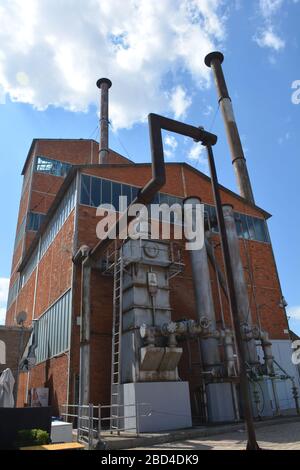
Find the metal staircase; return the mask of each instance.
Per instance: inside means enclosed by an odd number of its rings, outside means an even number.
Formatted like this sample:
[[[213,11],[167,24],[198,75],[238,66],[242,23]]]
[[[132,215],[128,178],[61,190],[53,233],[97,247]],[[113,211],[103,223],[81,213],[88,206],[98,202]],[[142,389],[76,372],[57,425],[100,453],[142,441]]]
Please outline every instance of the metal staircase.
[[[112,340],[112,353],[111,376],[111,432],[116,431],[119,433],[120,425],[121,398],[120,392],[121,376],[121,350],[122,328],[122,296],[123,274],[123,269],[122,246],[120,249],[115,251],[114,270],[113,301],[113,317]]]

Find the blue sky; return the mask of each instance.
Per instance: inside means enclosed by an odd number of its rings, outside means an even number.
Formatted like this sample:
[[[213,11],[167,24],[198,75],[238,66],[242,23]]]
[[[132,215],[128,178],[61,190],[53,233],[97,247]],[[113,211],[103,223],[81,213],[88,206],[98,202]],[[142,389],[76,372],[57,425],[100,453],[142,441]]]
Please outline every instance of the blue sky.
[[[257,204],[273,214],[269,226],[284,295],[288,302],[291,327],[300,334],[300,304],[299,273],[300,265],[298,189],[300,168],[299,157],[299,141],[300,105],[292,103],[292,82],[300,80],[299,29],[300,3],[296,0],[226,0],[162,0],[158,2],[119,0],[26,0],[0,2],[0,17],[3,27],[0,32],[0,134],[1,138],[0,211],[2,222],[0,233],[0,323],[3,317],[22,179],[20,173],[32,139],[36,137],[69,138],[98,138],[97,121],[98,91],[95,85],[97,78],[107,75],[112,81],[110,114],[111,118],[110,147],[137,161],[149,161],[150,157],[147,125],[145,119],[148,113],[156,112],[197,125],[202,125],[218,134],[219,140],[215,150],[216,162],[221,183],[236,191],[236,186],[222,121],[210,72],[202,62],[206,53],[219,48],[225,55],[224,68],[245,152]],[[185,161],[206,172],[207,168],[203,152],[190,142],[170,134],[165,136],[165,150],[168,161]]]

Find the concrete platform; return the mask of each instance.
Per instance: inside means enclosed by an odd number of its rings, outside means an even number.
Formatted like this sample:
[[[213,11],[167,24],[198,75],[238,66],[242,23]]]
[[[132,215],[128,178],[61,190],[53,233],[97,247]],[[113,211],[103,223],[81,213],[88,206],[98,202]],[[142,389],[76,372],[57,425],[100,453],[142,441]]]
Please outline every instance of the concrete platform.
[[[129,449],[142,447],[147,448],[156,445],[200,437],[204,437],[222,434],[226,434],[231,432],[245,429],[243,423],[238,423],[234,424],[229,424],[213,426],[199,426],[182,430],[157,433],[142,433],[139,437],[133,436],[128,433],[127,435],[124,434],[120,436],[116,435],[112,435],[108,432],[104,432],[101,434],[102,438],[106,443],[109,449]],[[287,423],[300,422],[300,416],[296,415],[291,416],[285,416],[267,419],[255,422],[255,428],[270,426]]]

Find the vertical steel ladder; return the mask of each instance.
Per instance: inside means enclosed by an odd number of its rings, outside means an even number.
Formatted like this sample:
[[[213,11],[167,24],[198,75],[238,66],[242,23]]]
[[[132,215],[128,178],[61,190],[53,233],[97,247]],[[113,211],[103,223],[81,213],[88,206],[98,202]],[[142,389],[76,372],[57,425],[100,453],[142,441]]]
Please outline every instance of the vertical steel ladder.
[[[120,425],[121,397],[120,393],[121,375],[121,350],[122,328],[122,304],[123,282],[123,270],[122,247],[115,252],[114,271],[113,300],[113,317],[112,340],[112,353],[111,376],[111,432],[116,431],[119,433]]]

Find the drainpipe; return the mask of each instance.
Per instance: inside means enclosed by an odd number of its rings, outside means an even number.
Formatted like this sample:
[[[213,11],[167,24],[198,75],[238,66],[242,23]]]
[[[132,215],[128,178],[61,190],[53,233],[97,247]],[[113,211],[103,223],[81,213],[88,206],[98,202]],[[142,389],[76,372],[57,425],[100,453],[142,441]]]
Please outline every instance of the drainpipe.
[[[108,91],[112,84],[112,82],[107,78],[101,78],[96,83],[97,87],[101,90],[100,111],[100,132],[99,155],[99,164],[105,164],[109,163],[109,145],[108,141],[109,141],[108,137],[109,119],[108,109],[109,99],[109,95]]]
[[[233,269],[233,279],[237,303],[239,319],[242,330],[248,331],[248,325],[252,324],[251,314],[246,283],[245,281],[243,268],[240,255],[240,249],[232,205],[228,204],[223,204],[223,212],[228,241],[229,252]],[[258,360],[255,341],[251,336],[246,340],[244,336],[244,347],[246,359],[246,362],[252,366],[258,364]]]
[[[245,158],[237,126],[234,115],[231,99],[229,95],[225,79],[221,65],[224,59],[223,53],[217,52],[212,52],[205,57],[205,64],[212,69],[218,94],[218,99],[221,109],[232,159],[240,195],[253,204],[255,203],[252,189]]]
[[[79,385],[79,405],[88,405],[90,401],[90,318],[91,314],[90,303],[91,268],[89,261],[89,247],[84,245],[80,249],[81,255],[83,260],[81,268],[81,309],[80,332],[80,362]]]
[[[192,269],[194,290],[196,303],[196,312],[198,321],[200,324],[204,316],[209,322],[210,326],[209,331],[216,331],[216,319],[212,294],[210,276],[205,241],[201,249],[194,250],[190,250],[190,258]],[[203,365],[204,371],[220,371],[221,364],[218,343],[218,338],[211,337],[200,340]],[[196,224],[196,219],[195,214],[197,205],[201,205],[201,200],[196,197],[189,197],[184,200],[184,211],[186,235],[190,240],[197,229]],[[204,232],[204,224],[202,228]]]

